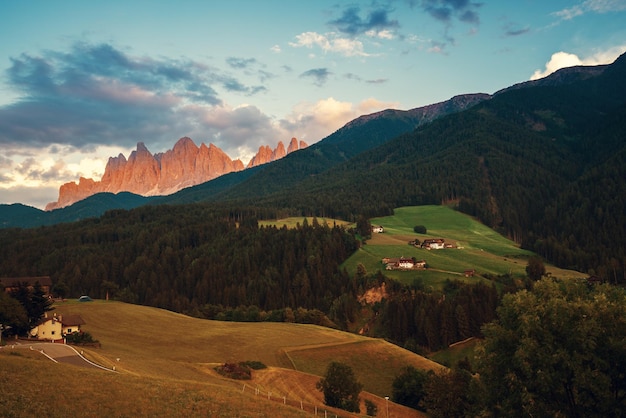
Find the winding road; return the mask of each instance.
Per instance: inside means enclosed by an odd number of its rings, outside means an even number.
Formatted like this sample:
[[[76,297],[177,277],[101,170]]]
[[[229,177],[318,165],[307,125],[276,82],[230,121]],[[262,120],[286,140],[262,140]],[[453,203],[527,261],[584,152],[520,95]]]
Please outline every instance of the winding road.
[[[39,352],[54,362],[70,364],[82,367],[92,368],[114,372],[116,370],[109,369],[92,362],[82,356],[80,352],[73,347],[69,345],[55,343],[39,342],[27,343],[21,342],[17,342],[13,344],[8,344],[0,349],[12,349],[10,350],[18,349],[22,350],[27,349]]]

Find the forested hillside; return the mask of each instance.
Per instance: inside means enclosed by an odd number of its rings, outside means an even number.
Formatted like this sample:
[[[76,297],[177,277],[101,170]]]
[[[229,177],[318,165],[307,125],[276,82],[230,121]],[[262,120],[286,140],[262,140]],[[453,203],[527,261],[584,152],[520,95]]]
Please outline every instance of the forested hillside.
[[[209,304],[229,306],[255,306],[263,310],[281,309],[287,307],[329,310],[333,300],[345,292],[350,284],[349,278],[337,268],[356,248],[357,244],[353,236],[341,228],[305,224],[295,229],[268,227],[259,228],[254,217],[234,219],[220,216],[204,206],[174,207],[161,206],[140,208],[130,212],[113,210],[100,219],[33,230],[5,230],[1,237],[0,261],[3,274],[11,277],[52,275],[56,284],[55,292],[67,295],[87,294],[102,299],[108,294],[125,301],[187,312]]]
[[[359,155],[346,163],[304,180],[294,188],[263,196],[255,201],[256,206],[280,208],[296,214],[338,217],[353,220],[359,215],[378,216],[390,214],[394,207],[416,205],[449,203],[466,213],[476,216],[485,223],[562,267],[599,275],[605,280],[626,282],[626,233],[623,227],[625,220],[626,170],[624,166],[626,119],[626,57],[622,57],[598,75],[560,85],[533,85],[504,92],[466,111],[442,118]]]

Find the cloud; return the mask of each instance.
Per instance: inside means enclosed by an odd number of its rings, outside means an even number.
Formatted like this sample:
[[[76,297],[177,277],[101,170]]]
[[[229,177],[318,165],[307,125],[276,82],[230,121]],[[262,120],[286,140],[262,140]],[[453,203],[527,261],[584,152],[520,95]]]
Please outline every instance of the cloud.
[[[427,50],[430,52],[444,54],[448,45],[455,45],[456,41],[452,33],[455,22],[459,22],[477,27],[480,23],[480,17],[478,12],[482,4],[468,0],[412,0],[408,3],[413,7],[418,7],[437,21],[444,25],[444,32],[440,40],[431,40],[431,47]],[[476,33],[476,28],[473,28],[469,33],[470,35]]]
[[[519,27],[518,25],[508,22],[510,23],[505,24],[503,29],[504,31],[504,36],[510,37],[513,36],[518,36],[523,35],[530,32],[530,30],[531,30],[529,26],[523,27]]]
[[[343,126],[350,121],[362,115],[371,113],[390,108],[397,108],[399,103],[393,102],[383,102],[373,98],[367,99],[355,105],[350,102],[345,102],[339,101],[331,97],[313,103],[305,102],[301,103],[294,107],[293,112],[280,122],[283,129],[288,132],[300,132],[305,134],[302,138],[310,144],[322,139]]]
[[[43,209],[47,203],[58,200],[58,186],[51,186],[43,187],[39,186],[35,187],[29,186],[18,185],[13,187],[0,187],[2,197],[2,201],[0,203],[12,204],[13,203],[23,203],[27,205]]]
[[[101,144],[131,145],[141,139],[161,143],[170,142],[172,133],[188,130],[181,122],[181,111],[190,105],[219,106],[224,104],[218,90],[249,96],[267,91],[264,85],[247,85],[231,75],[213,67],[186,59],[157,59],[141,56],[134,56],[109,44],[76,43],[67,51],[45,51],[38,55],[24,54],[11,58],[11,65],[6,71],[7,85],[19,95],[16,101],[0,107],[0,144],[5,154],[24,148],[38,149],[53,144],[68,144],[85,150]],[[257,60],[232,58],[228,64],[237,67],[253,65]],[[258,76],[266,79],[271,74],[263,73]]]
[[[342,16],[337,19],[329,21],[328,24],[340,32],[353,36],[368,33],[373,34],[382,32],[388,35],[390,29],[395,29],[399,27],[398,20],[390,20],[388,16],[388,10],[380,8],[370,11],[365,19],[361,18],[360,14],[361,10],[358,6],[351,6],[343,10]]]
[[[233,68],[238,69],[243,69],[248,68],[253,65],[257,63],[257,60],[254,58],[246,58],[232,57],[228,57],[226,60],[227,64]]]
[[[290,42],[289,45],[293,47],[304,47],[308,48],[319,47],[325,52],[331,52],[338,53],[345,56],[369,56],[370,54],[364,52],[363,43],[359,40],[341,37],[333,32],[323,35],[316,32],[305,32],[296,36],[296,42]]]
[[[326,68],[314,68],[316,69],[311,69],[304,72],[298,77],[303,78],[312,78],[313,82],[316,86],[320,87],[325,84],[328,78],[332,73]]]
[[[554,12],[553,15],[563,20],[570,20],[576,17],[589,13],[600,13],[598,14],[613,12],[620,12],[626,10],[626,2],[623,0],[587,0],[568,8],[567,8]]]
[[[530,78],[530,80],[536,80],[545,77],[562,68],[580,65],[599,65],[611,63],[618,57],[626,51],[626,44],[614,47],[596,53],[585,58],[580,58],[578,55],[561,51],[553,54],[550,59],[546,64],[544,70],[536,70]]]
[[[420,7],[430,15],[437,20],[449,24],[455,19],[465,23],[478,24],[480,23],[480,19],[477,10],[483,4],[479,3],[475,3],[468,0],[422,0],[420,3]]]

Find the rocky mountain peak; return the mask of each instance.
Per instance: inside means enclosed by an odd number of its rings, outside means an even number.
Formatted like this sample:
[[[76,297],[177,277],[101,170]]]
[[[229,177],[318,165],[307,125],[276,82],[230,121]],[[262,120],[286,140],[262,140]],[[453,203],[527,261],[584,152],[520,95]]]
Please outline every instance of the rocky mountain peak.
[[[49,203],[45,210],[62,208],[92,195],[103,192],[117,193],[125,191],[146,196],[171,194],[183,188],[203,183],[227,173],[244,170],[245,166],[240,159],[232,160],[223,150],[211,143],[207,146],[203,143],[198,147],[190,137],[182,137],[174,145],[172,149],[162,153],[152,154],[143,142],[138,142],[136,148],[127,159],[123,154],[109,158],[103,175],[100,181],[81,177],[78,183],[72,182],[60,186],[58,201]],[[277,160],[298,149],[297,139],[292,138],[287,152],[281,140],[274,150],[267,146],[261,146],[257,154],[252,158],[247,167],[251,167]],[[307,145],[301,141],[298,148],[303,148]]]

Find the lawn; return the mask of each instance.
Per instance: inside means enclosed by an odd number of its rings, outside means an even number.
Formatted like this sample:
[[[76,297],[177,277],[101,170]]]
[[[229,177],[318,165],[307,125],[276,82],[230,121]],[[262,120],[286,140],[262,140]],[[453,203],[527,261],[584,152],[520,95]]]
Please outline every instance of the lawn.
[[[381,340],[313,325],[285,323],[240,323],[203,320],[160,309],[109,301],[96,300],[88,303],[70,301],[53,304],[56,314],[80,314],[86,323],[82,328],[101,343],[101,348],[80,348],[88,359],[111,369],[115,367],[117,373],[85,369],[70,365],[52,363],[40,354],[27,349],[15,350],[5,346],[0,352],[0,416],[72,416],[79,410],[81,416],[260,416],[302,416],[298,407],[301,400],[322,410],[324,401],[314,387],[331,361],[344,361],[351,365],[364,387],[363,398],[372,401],[381,407],[386,404],[384,397],[390,395],[392,381],[408,363],[427,370],[441,368],[439,364]],[[245,382],[224,378],[214,371],[214,367],[225,362],[239,362],[248,360],[261,361],[270,368],[253,373],[253,380]],[[389,402],[391,410],[398,416],[417,417],[424,415]],[[62,388],[61,395],[53,399],[39,396],[55,388]],[[260,388],[265,395],[272,393],[272,401],[257,394],[253,388]],[[291,402],[284,406],[280,401],[283,397]],[[353,416],[340,412],[338,416]]]
[[[494,275],[509,274],[520,277],[526,275],[525,270],[528,258],[534,253],[522,249],[515,243],[472,218],[445,206],[398,207],[392,216],[371,219],[371,224],[384,226],[384,233],[372,233],[372,238],[343,264],[350,274],[356,273],[356,267],[360,262],[370,274],[380,270],[387,276],[407,284],[419,279],[426,285],[437,289],[448,279],[471,281],[481,280],[482,275]],[[384,271],[385,266],[381,263],[382,257],[414,257],[419,260],[426,260],[429,269],[413,271]],[[427,250],[407,244],[416,239],[422,241],[428,238],[441,238],[455,247],[439,250]],[[580,277],[580,273],[559,269],[546,264],[547,271],[555,276],[565,278]],[[427,230],[427,234],[418,234],[414,232],[414,226],[423,225]],[[476,277],[464,278],[464,270],[476,270]]]
[[[67,302],[54,304],[56,314],[79,313],[87,323],[82,327],[101,343],[102,349],[85,349],[86,355],[95,362],[116,369],[122,373],[159,379],[169,379],[218,382],[224,380],[206,372],[216,364],[251,360],[260,361],[268,366],[295,370],[321,376],[330,362],[345,358],[350,359],[350,364],[362,371],[365,389],[383,397],[390,392],[393,379],[405,365],[410,364],[420,368],[431,369],[441,367],[432,361],[384,341],[314,325],[286,323],[246,323],[213,321],[194,318],[160,309],[116,302],[96,300],[90,303]],[[388,358],[396,359],[391,363]]]
[[[315,218],[320,225],[325,224],[332,228],[334,225],[350,227],[352,223],[338,219],[328,218],[299,217],[289,217],[284,219],[274,220],[262,220],[258,222],[260,226],[275,226],[278,228],[285,226],[288,228],[294,228],[298,225],[302,225],[305,218],[310,226],[313,222]]]

